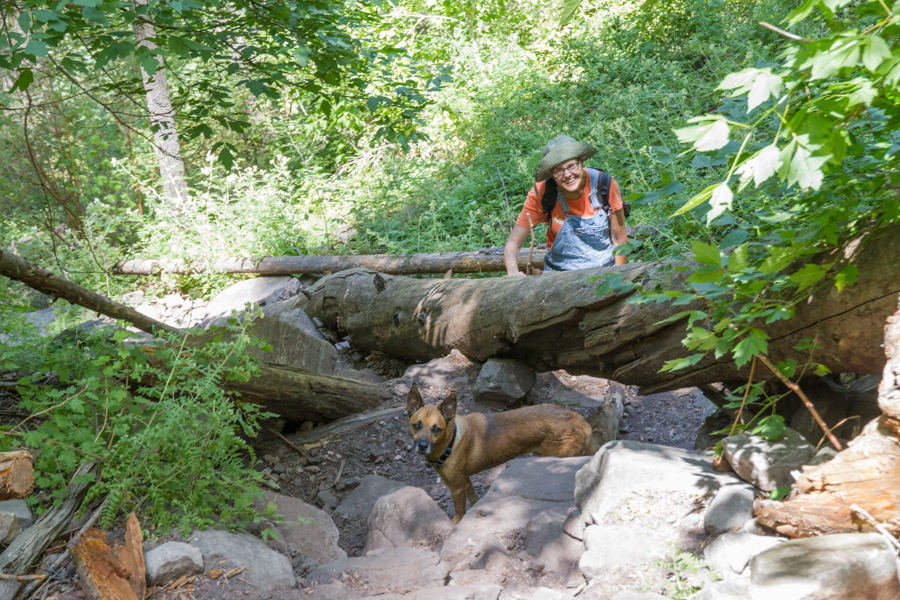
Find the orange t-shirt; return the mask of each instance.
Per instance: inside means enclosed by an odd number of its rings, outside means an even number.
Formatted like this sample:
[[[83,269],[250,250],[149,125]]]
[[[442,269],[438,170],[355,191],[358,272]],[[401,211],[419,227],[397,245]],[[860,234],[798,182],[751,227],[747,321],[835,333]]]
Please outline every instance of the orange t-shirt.
[[[529,214],[534,225],[548,221],[542,209],[540,199],[543,195],[545,183],[541,181],[536,183],[528,193],[524,206],[516,221],[516,225],[529,228],[528,216]],[[585,183],[581,197],[576,201],[566,200],[571,215],[588,218],[592,217],[595,213],[589,198],[591,188],[589,175],[585,173]],[[547,232],[547,248],[550,249],[564,222],[566,214],[563,212],[561,203],[557,202],[551,213],[551,220]],[[610,214],[623,208],[620,189],[616,181],[612,179],[610,184],[609,195]]]

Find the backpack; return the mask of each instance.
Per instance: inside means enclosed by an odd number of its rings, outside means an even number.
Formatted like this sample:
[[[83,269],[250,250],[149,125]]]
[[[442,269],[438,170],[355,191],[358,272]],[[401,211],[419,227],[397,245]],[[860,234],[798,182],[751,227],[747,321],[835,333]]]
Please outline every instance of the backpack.
[[[595,178],[593,174],[589,172],[589,175],[592,185],[596,184],[597,191],[601,201],[601,207],[607,216],[610,214],[609,199],[609,188],[612,179],[610,175],[601,169],[595,169],[591,169],[599,172],[599,177]],[[556,205],[558,190],[557,185],[552,176],[544,181],[544,194],[541,198],[541,205],[544,213],[548,215],[548,219]],[[623,201],[624,218],[630,217],[631,207],[631,203]]]

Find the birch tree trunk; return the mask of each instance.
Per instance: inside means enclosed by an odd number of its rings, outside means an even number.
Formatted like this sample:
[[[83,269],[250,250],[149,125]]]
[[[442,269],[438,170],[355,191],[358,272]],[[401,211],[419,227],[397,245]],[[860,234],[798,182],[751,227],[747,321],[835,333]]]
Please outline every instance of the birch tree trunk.
[[[158,65],[152,76],[141,66],[148,110],[165,198],[169,210],[175,214],[179,214],[190,199],[175,121],[175,115],[170,96],[165,67],[161,59],[157,59]],[[158,47],[151,40],[155,35],[155,28],[149,17],[141,13],[143,8],[147,6],[149,0],[132,0],[139,17],[134,21],[133,30],[139,48],[145,48],[152,51]]]

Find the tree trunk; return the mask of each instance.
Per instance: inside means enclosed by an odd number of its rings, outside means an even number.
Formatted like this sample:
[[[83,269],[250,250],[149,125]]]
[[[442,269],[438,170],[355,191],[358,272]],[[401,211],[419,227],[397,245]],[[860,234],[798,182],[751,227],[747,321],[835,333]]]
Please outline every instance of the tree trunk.
[[[33,456],[27,451],[15,451],[11,452],[0,453],[0,500],[17,499],[25,498],[31,494],[34,483]]]
[[[222,387],[229,391],[239,393],[242,400],[258,404],[290,421],[302,422],[307,421],[317,422],[333,420],[373,409],[392,398],[391,394],[384,386],[345,378],[302,371],[296,368],[262,362],[260,374],[247,383],[223,382]]]
[[[789,537],[806,537],[814,535],[875,530],[874,526],[853,504],[864,510],[890,533],[900,536],[900,309],[887,320],[884,341],[885,353],[888,357],[879,389],[879,405],[883,412],[882,416],[868,424],[861,435],[850,442],[849,447],[835,456],[831,461],[815,467],[804,467],[803,473],[794,486],[800,492],[794,499],[779,505],[756,509],[757,519],[761,524]]]
[[[81,466],[76,474],[75,482],[70,485],[66,496],[61,505],[52,508],[42,515],[35,525],[27,529],[14,540],[0,555],[0,572],[17,575],[27,573],[39,559],[50,544],[66,530],[76,513],[93,481],[79,481],[76,477],[90,474],[96,477],[97,473],[94,463]],[[0,600],[13,600],[23,583],[12,580],[0,580]]]
[[[425,361],[448,354],[454,347],[473,360],[483,361],[494,356],[520,358],[540,371],[564,369],[573,374],[588,374],[640,386],[643,394],[708,383],[748,379],[749,364],[739,370],[729,356],[707,357],[694,366],[671,373],[659,372],[665,362],[690,354],[680,343],[685,334],[685,321],[660,323],[678,312],[703,306],[674,306],[670,303],[638,305],[628,304],[629,295],[609,293],[596,297],[597,281],[587,281],[586,277],[619,274],[625,281],[657,282],[664,289],[682,289],[689,271],[675,272],[671,265],[660,263],[634,263],[623,266],[521,277],[466,280],[418,279],[377,275],[367,270],[346,271],[321,279],[298,304],[328,326],[350,336],[354,348],[379,351],[409,360]],[[770,356],[774,360],[795,359],[802,364],[811,358],[838,372],[879,373],[884,364],[879,331],[900,290],[900,223],[874,231],[844,252],[861,273],[856,285],[839,293],[831,286],[798,306],[794,318],[768,326]],[[810,355],[792,348],[803,338],[813,338],[819,347]]]
[[[113,269],[113,274],[153,275],[163,271],[181,274],[190,274],[210,271],[228,273],[256,273],[266,275],[311,274],[331,273],[354,268],[365,268],[384,273],[402,275],[454,272],[465,273],[501,272],[506,270],[502,251],[481,250],[476,252],[444,253],[433,253],[406,255],[309,256],[271,256],[253,259],[243,258],[224,258],[211,265],[191,264],[179,260],[161,259],[137,259],[119,262]],[[543,260],[546,250],[534,250],[531,265],[536,268],[543,268]],[[521,250],[519,256],[519,267],[523,272],[528,262],[528,250]]]
[[[158,65],[152,76],[141,65],[141,70],[146,96],[149,115],[165,198],[170,211],[176,214],[180,213],[190,198],[185,175],[184,163],[181,156],[179,139],[167,81],[165,66],[161,59],[157,59]],[[132,28],[139,47],[155,50],[158,46],[151,40],[156,35],[154,25],[145,12],[149,0],[132,0],[137,15]]]
[[[42,268],[7,251],[0,250],[0,274],[19,281],[38,291],[56,298],[61,298],[115,319],[121,319],[129,322],[142,331],[154,334],[154,329],[172,332],[179,332],[176,328],[171,327],[144,315],[127,306],[113,301],[72,282],[57,276]]]

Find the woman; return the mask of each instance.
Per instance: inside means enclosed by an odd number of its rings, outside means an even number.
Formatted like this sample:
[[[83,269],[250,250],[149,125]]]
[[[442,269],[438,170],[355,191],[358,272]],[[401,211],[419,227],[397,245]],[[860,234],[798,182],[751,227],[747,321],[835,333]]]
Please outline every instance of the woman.
[[[543,151],[543,157],[535,170],[535,184],[528,195],[523,208],[505,245],[504,254],[508,276],[524,275],[518,268],[518,254],[529,234],[529,215],[533,224],[548,222],[545,270],[560,271],[624,264],[628,261],[624,254],[614,255],[614,248],[627,242],[623,208],[620,190],[615,180],[610,180],[608,215],[602,205],[596,182],[600,176],[600,171],[584,167],[583,162],[598,152],[594,147],[563,134],[549,141]],[[550,176],[557,189],[556,197],[543,198]]]

